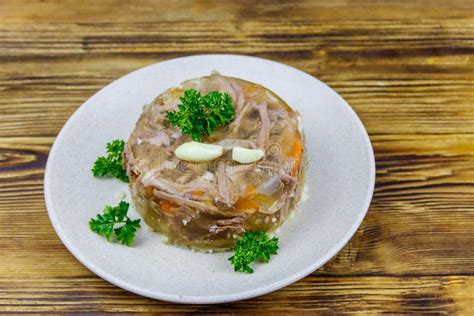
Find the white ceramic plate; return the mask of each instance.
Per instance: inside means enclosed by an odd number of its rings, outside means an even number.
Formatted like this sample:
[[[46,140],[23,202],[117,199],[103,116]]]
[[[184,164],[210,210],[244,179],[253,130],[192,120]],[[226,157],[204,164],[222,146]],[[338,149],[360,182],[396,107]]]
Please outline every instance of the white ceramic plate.
[[[374,187],[375,169],[374,156],[369,138],[361,122],[349,105],[336,93],[322,82],[299,70],[273,61],[253,57],[230,55],[202,55],[174,59],[149,66],[124,76],[102,89],[83,104],[68,121],[58,136],[50,152],[45,175],[45,199],[51,221],[62,242],[81,263],[104,279],[122,288],[147,297],[181,303],[220,303],[251,298],[282,288],[306,276],[324,264],[346,244],[362,222],[370,203]],[[163,244],[160,235],[149,231],[143,221],[133,248],[107,242],[89,230],[88,221],[104,208],[105,204],[116,205],[122,192],[130,199],[127,185],[113,179],[98,179],[93,177],[90,170],[96,158],[104,153],[106,143],[116,138],[127,139],[145,104],[169,87],[176,86],[186,79],[207,75],[215,69],[224,75],[236,77],[258,83],[274,91],[302,115],[309,164],[306,180],[308,197],[294,214],[277,232],[280,248],[279,253],[267,264],[256,264],[254,274],[235,273],[227,259],[231,252],[208,254],[195,252]],[[133,209],[129,211],[131,218],[139,218]]]

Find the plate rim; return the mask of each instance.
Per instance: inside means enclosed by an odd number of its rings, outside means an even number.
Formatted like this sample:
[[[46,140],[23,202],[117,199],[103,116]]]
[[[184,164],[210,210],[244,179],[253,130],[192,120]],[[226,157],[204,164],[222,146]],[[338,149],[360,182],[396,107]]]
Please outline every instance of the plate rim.
[[[367,130],[353,108],[331,87],[317,78],[297,68],[269,59],[247,55],[231,54],[199,54],[168,59],[139,68],[116,79],[106,85],[96,92],[79,106],[67,120],[56,137],[48,155],[44,178],[44,198],[49,218],[56,233],[67,250],[84,266],[90,271],[113,285],[144,297],[176,303],[187,304],[218,304],[249,299],[276,291],[302,279],[321,267],[334,257],[350,240],[359,228],[367,213],[372,200],[375,186],[376,168],[374,151]],[[51,162],[57,151],[59,140],[64,136],[64,132],[72,123],[78,112],[85,109],[84,105],[92,99],[99,93],[121,79],[158,64],[175,61],[179,59],[197,59],[205,57],[238,58],[247,58],[276,64],[280,67],[290,68],[311,79],[316,80],[330,90],[333,95],[348,109],[362,133],[368,156],[370,171],[369,188],[363,205],[356,219],[350,228],[340,240],[323,257],[301,270],[283,279],[247,291],[230,294],[207,296],[199,296],[159,293],[134,286],[94,265],[81,257],[80,251],[75,248],[72,241],[67,238],[59,223],[58,219],[52,209],[52,194],[49,183],[51,176]]]

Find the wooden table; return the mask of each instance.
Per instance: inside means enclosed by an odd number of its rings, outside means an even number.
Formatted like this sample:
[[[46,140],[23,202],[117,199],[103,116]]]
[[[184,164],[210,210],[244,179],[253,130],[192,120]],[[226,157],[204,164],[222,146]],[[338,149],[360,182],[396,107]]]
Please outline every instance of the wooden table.
[[[126,312],[147,311],[223,313],[238,312],[452,312],[474,315],[474,1],[469,1],[304,1],[197,1],[46,1],[0,1],[0,312]],[[368,130],[376,153],[377,179],[374,198],[366,219],[348,245],[328,264],[303,280],[274,293],[246,301],[214,306],[184,306],[143,298],[110,285],[79,264],[60,242],[49,221],[43,199],[43,175],[49,149],[64,123],[85,100],[108,83],[132,70],[173,57],[203,53],[232,53],[253,55],[276,60],[304,70],[329,84],[353,106]]]

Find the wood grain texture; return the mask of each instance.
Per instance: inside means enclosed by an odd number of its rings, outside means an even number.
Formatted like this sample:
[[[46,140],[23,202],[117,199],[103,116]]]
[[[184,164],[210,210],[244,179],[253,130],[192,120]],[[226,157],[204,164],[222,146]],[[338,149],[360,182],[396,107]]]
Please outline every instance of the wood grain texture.
[[[427,20],[399,23],[390,20],[371,23],[358,21],[333,23],[306,21],[297,22],[275,21],[219,22],[157,22],[128,24],[125,29],[122,23],[99,23],[9,24],[0,28],[0,60],[2,64],[0,88],[4,95],[0,102],[7,108],[0,112],[0,136],[35,135],[41,134],[55,136],[64,122],[85,96],[89,96],[112,80],[138,67],[176,56],[209,52],[249,54],[277,59],[316,75],[340,92],[356,110],[371,133],[421,134],[474,132],[474,111],[472,107],[473,79],[472,64],[474,23],[469,19],[447,19],[440,21]],[[14,109],[6,106],[13,102],[17,105]],[[397,116],[391,115],[396,107]],[[44,112],[45,107],[54,111]]]
[[[0,1],[0,313],[71,312],[266,313],[310,312],[321,313],[448,313],[464,315],[474,314],[474,19],[474,1],[353,1],[219,1],[24,1]],[[350,103],[361,118],[371,137],[377,161],[377,182],[373,201],[366,218],[353,238],[335,258],[310,276],[280,291],[247,301],[215,306],[181,306],[139,297],[117,288],[98,278],[76,261],[60,242],[49,221],[43,201],[43,176],[49,150],[63,124],[84,101],[108,83],[133,70],[168,58],[201,53],[234,53],[255,55],[280,61],[304,70],[329,84]]]
[[[53,310],[64,312],[129,312],[196,313],[213,314],[234,313],[238,312],[255,314],[264,313],[284,313],[289,311],[331,313],[363,313],[369,309],[373,313],[380,313],[384,312],[395,313],[402,311],[406,313],[467,313],[474,312],[473,308],[472,291],[474,291],[474,276],[396,277],[327,277],[311,276],[306,278],[304,282],[298,282],[281,290],[256,299],[220,305],[179,305],[143,298],[121,290],[96,277],[73,277],[61,278],[33,278],[15,281],[17,287],[11,288],[12,278],[0,278],[0,289],[4,293],[0,298],[0,303],[5,307],[4,311],[17,313],[26,312],[49,312]],[[48,290],[48,296],[43,294]]]

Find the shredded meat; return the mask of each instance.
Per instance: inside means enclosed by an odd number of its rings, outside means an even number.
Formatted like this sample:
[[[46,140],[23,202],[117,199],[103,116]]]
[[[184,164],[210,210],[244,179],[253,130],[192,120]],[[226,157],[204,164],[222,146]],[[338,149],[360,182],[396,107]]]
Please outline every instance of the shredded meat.
[[[231,150],[236,146],[253,149],[257,148],[256,144],[252,140],[242,139],[224,139],[219,141],[214,143],[214,144],[219,145],[224,147],[224,150]]]
[[[133,149],[132,151],[130,142],[127,142],[124,151],[122,155],[122,161],[123,165],[126,170],[127,176],[130,178],[132,178],[140,174],[140,170],[137,170],[136,163],[136,159],[134,158]]]
[[[291,198],[294,193],[297,182],[296,178],[287,174],[283,171],[281,169],[280,174],[282,180],[285,184],[285,193],[282,195],[286,197],[283,204],[283,205],[280,210],[280,222],[286,221],[288,213],[290,204],[292,199]]]
[[[294,185],[297,183],[297,179],[296,178],[292,176],[287,174],[284,170],[280,170],[279,174],[280,174],[281,179],[285,184],[293,186]]]
[[[185,174],[177,178],[176,181],[177,182],[181,184],[183,184],[189,181],[193,176],[193,174],[191,173],[187,173],[189,174]]]
[[[243,91],[241,87],[240,86],[233,83],[230,83],[231,87],[234,89],[235,93],[235,97],[236,99],[234,101],[235,106],[235,110],[236,114],[239,114],[243,107],[245,102],[245,99]]]
[[[217,220],[215,224],[211,224],[209,227],[209,231],[212,233],[217,233],[228,230],[235,232],[244,232],[245,228],[243,227],[244,217],[234,217],[230,219]]]
[[[271,122],[275,122],[279,120],[281,118],[286,118],[288,117],[288,113],[283,109],[279,108],[280,109],[268,111],[269,117]]]
[[[250,102],[246,104],[245,104],[241,110],[239,111],[234,120],[230,125],[230,130],[234,132],[238,130],[239,129],[243,119],[249,110],[251,108],[255,106],[255,104],[254,102]]]
[[[267,105],[268,104],[264,103],[257,107],[259,112],[262,124],[261,125],[259,134],[258,139],[258,147],[264,150],[266,149],[270,135],[270,122],[267,109]]]
[[[217,80],[220,89],[218,90],[223,90],[223,91],[228,93],[231,97],[235,106],[235,113],[238,114],[241,110],[244,105],[245,101],[244,92],[243,94],[243,89],[238,85],[228,81],[222,76],[218,74],[213,75]]]
[[[233,176],[239,173],[244,172],[255,169],[255,163],[251,163],[253,164],[234,165],[230,165],[226,167],[226,170],[227,176],[231,178],[231,180]]]
[[[218,200],[223,203],[228,207],[232,207],[234,203],[233,198],[233,196],[231,187],[232,185],[230,180],[226,172],[226,168],[225,163],[224,161],[220,161],[219,163],[218,161],[217,171],[217,175],[218,191],[219,195]]]
[[[196,201],[187,199],[180,196],[171,194],[155,189],[153,191],[153,195],[159,199],[163,199],[180,206],[186,206],[194,208],[203,211],[217,211],[217,208],[215,206]]]
[[[191,199],[202,200],[210,200],[212,196],[215,196],[215,188],[214,184],[201,178],[191,181],[187,183],[183,184],[175,182],[154,176],[147,181],[141,181],[147,186],[149,185],[163,191],[175,195]],[[207,195],[202,197],[190,195],[189,193],[194,191],[206,191]]]
[[[155,136],[149,139],[148,140],[149,143],[153,145],[162,146],[160,145],[169,146],[171,142],[170,137],[168,134],[162,131],[157,131],[155,134]]]
[[[140,180],[145,186],[148,186],[152,180],[158,176],[161,171],[168,169],[172,169],[176,168],[177,162],[174,160],[170,161],[165,161],[162,163],[157,167],[148,170],[141,175]]]
[[[234,88],[223,76],[219,75],[215,75],[219,84],[221,89],[219,90],[223,90],[229,94],[233,100],[234,104],[235,104],[237,99],[236,96],[236,92]]]

